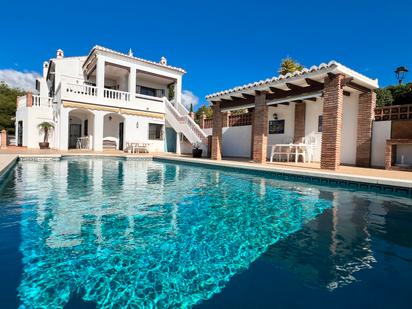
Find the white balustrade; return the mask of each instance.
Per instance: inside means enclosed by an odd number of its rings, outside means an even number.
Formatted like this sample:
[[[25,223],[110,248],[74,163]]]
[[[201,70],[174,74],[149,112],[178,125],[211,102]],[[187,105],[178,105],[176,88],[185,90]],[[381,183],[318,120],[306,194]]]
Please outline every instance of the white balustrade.
[[[89,85],[82,84],[66,83],[63,85],[64,93],[71,95],[76,95],[92,97],[96,97],[97,95],[97,87]]]
[[[104,98],[112,99],[117,100],[126,101],[130,101],[130,94],[131,93],[122,91],[109,89],[104,89]]]
[[[46,107],[50,108],[52,105],[52,98],[46,97],[41,97],[37,95],[32,95],[32,106],[35,107]]]
[[[25,95],[23,96],[18,97],[17,102],[17,106],[18,108],[25,107],[27,104],[27,99]]]

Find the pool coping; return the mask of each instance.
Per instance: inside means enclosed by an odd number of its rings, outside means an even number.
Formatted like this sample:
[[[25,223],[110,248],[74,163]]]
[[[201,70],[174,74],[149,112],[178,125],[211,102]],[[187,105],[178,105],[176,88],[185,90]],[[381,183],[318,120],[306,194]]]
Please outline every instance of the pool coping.
[[[308,179],[306,180],[312,180],[315,178],[334,181],[338,181],[356,183],[386,187],[401,188],[407,189],[412,196],[412,181],[408,181],[390,178],[345,174],[337,172],[332,174],[323,171],[305,170],[299,170],[285,167],[265,166],[259,166],[246,163],[239,163],[232,161],[213,161],[209,159],[192,158],[184,157],[177,157],[156,155],[152,158],[163,160],[180,162],[184,163],[185,162],[202,165],[226,167],[227,168],[238,169],[286,175],[286,176],[303,177]]]
[[[357,183],[361,185],[368,186],[381,190],[390,189],[397,191],[398,188],[408,192],[406,193],[412,196],[412,181],[402,180],[397,179],[372,176],[365,176],[342,173],[337,172],[331,173],[324,171],[306,170],[272,166],[258,165],[244,162],[241,163],[233,161],[213,161],[209,159],[201,158],[195,158],[166,155],[153,155],[139,156],[115,154],[80,154],[28,154],[10,155],[12,158],[6,166],[0,170],[0,175],[4,174],[19,160],[61,160],[62,158],[95,157],[99,157],[116,158],[128,160],[162,160],[200,165],[204,165],[214,167],[222,167],[247,171],[252,171],[269,173],[275,175],[281,176],[287,180],[319,181],[326,184],[338,182],[340,184],[353,183]]]
[[[2,153],[1,157],[5,157],[5,159],[6,163],[3,165],[0,164],[0,177],[6,174],[14,165],[17,161],[18,161],[19,157],[18,155],[3,155]]]

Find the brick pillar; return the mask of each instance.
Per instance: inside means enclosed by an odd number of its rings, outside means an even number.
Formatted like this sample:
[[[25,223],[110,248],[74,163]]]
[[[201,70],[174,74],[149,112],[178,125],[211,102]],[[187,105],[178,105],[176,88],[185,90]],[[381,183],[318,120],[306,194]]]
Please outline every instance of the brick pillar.
[[[0,148],[2,149],[6,149],[7,147],[7,132],[4,128],[1,132],[1,137]]]
[[[27,92],[26,97],[26,106],[28,107],[32,107],[33,98],[32,96],[32,92]]]
[[[253,152],[252,157],[254,162],[259,163],[266,163],[267,147],[268,123],[268,107],[266,104],[266,93],[263,92],[255,95],[255,107],[253,123]]]
[[[215,102],[212,107],[213,111],[213,123],[212,138],[212,142],[211,159],[214,160],[221,160],[222,135],[222,115],[220,106],[220,102]]]
[[[376,94],[372,91],[368,93],[360,93],[359,100],[358,108],[357,127],[357,137],[356,160],[356,165],[364,167],[370,167],[371,155],[372,126],[373,121],[374,117],[374,111],[376,104]]]
[[[302,103],[296,103],[295,106],[295,112],[294,133],[294,142],[296,143],[300,143],[302,142],[304,137],[305,137],[305,121],[306,107],[306,103],[304,102]]]
[[[224,112],[226,113],[222,113],[222,127],[229,127],[229,122],[230,112]]]
[[[323,116],[323,130],[322,135],[321,158],[321,168],[324,169],[336,170],[340,164],[340,156],[342,128],[343,100],[343,96],[342,81],[345,75],[337,74],[337,75],[325,78],[324,89]]]
[[[251,113],[251,137],[250,154],[250,159],[253,159],[254,135],[254,108],[250,108],[249,107],[248,112]]]
[[[391,169],[394,162],[396,162],[396,146],[392,144],[389,140],[386,141],[385,150],[385,169]]]
[[[205,116],[204,112],[202,115],[201,113],[200,120],[199,124],[201,129],[204,129],[205,125],[206,114]]]

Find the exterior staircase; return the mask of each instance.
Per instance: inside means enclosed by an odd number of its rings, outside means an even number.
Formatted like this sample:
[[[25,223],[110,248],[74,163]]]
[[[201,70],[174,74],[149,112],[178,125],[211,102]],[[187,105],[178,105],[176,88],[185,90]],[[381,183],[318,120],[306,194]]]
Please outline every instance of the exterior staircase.
[[[170,102],[167,98],[164,98],[165,108],[165,116],[166,120],[170,125],[176,132],[181,133],[188,139],[190,143],[195,144],[195,143],[199,144],[204,151],[204,154],[207,150],[207,136],[204,132],[199,126],[188,114],[189,113],[185,106],[180,103],[174,101]]]

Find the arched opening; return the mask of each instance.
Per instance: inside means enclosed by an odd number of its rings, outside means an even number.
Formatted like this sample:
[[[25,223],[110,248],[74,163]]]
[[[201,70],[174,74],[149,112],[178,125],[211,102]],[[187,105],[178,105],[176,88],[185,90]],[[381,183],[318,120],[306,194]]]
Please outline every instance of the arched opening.
[[[93,149],[93,145],[92,141],[93,135],[94,117],[93,113],[87,110],[80,109],[76,109],[69,112],[69,126],[68,149]]]
[[[122,115],[114,113],[109,113],[104,116],[103,137],[103,150],[123,150],[125,142],[124,139],[124,118]]]

